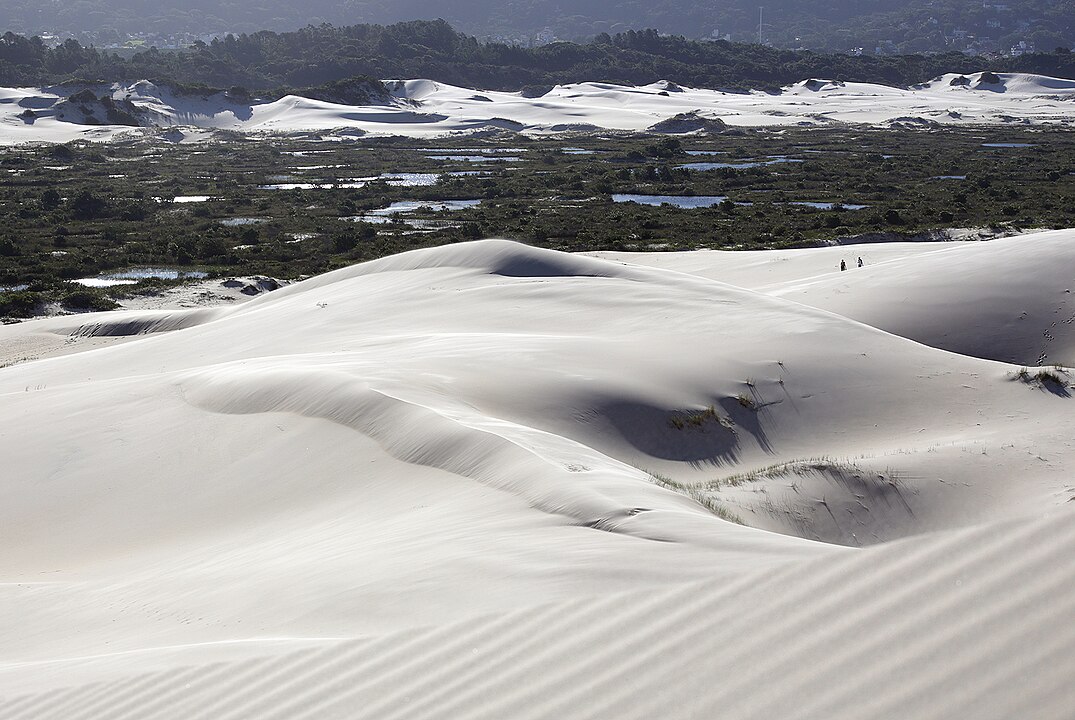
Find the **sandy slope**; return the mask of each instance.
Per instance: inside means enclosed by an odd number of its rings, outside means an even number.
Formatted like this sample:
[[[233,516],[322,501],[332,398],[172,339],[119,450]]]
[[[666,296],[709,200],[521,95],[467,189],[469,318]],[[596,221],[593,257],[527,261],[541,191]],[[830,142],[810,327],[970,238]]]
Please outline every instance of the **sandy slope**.
[[[1075,231],[1062,229],[982,242],[895,243],[770,252],[594,253],[599,257],[666,268],[739,285],[827,310],[917,341],[962,354],[1031,366],[1059,363],[1073,366],[1075,357]],[[849,272],[839,272],[840,260],[846,261]],[[862,258],[865,266],[857,268],[857,259]]]
[[[257,659],[226,657],[215,663],[152,671],[153,656],[137,658],[147,665],[139,675],[52,694],[19,696],[0,708],[9,718],[166,717],[347,718],[535,718],[613,716],[627,718],[992,718],[1033,717],[1045,720],[1069,718],[1075,699],[1070,679],[1072,645],[1072,522],[1068,516],[957,532],[847,557],[805,563],[776,572],[747,573],[736,581],[676,584],[649,592],[603,593],[570,602],[539,604],[450,624],[359,640],[325,639],[284,649],[265,641]]]
[[[975,124],[996,123],[1066,124],[1072,122],[1071,100],[1075,97],[1075,81],[1026,74],[1001,74],[999,83],[982,83],[982,74],[967,76],[946,75],[908,90],[869,84],[806,80],[776,92],[731,92],[686,88],[663,81],[646,86],[631,87],[589,82],[557,86],[541,97],[526,98],[517,93],[471,90],[428,80],[391,81],[393,96],[370,106],[346,106],[289,95],[273,102],[242,104],[221,94],[204,97],[176,94],[145,81],[129,86],[93,87],[96,94],[110,94],[117,102],[129,100],[140,109],[142,128],[93,124],[69,108],[61,119],[60,102],[79,88],[0,89],[0,143],[65,142],[74,139],[105,140],[143,135],[168,128],[188,139],[205,138],[204,131],[225,130],[249,133],[334,132],[425,137],[495,128],[540,133],[574,130],[645,130],[677,115],[688,114],[737,126],[821,125],[845,123]],[[29,109],[35,117],[22,116]]]
[[[1072,576],[1072,400],[1008,378],[1012,366],[939,350],[794,301],[684,273],[533,249],[502,241],[482,241],[389,257],[308,280],[234,308],[108,314],[73,327],[71,317],[0,328],[0,344],[43,330],[89,336],[148,332],[120,345],[0,369],[1,530],[6,553],[0,578],[0,718],[253,717],[716,717],[1067,717],[1075,708],[1070,684]],[[733,475],[775,463],[779,470],[736,480]]]

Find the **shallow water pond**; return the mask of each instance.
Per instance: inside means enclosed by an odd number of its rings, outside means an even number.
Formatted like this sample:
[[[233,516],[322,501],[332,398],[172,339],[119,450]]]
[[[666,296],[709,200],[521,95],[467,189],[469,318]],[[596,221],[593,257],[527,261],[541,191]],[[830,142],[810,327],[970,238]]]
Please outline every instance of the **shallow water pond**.
[[[784,163],[800,163],[804,161],[800,159],[778,157],[764,160],[749,160],[741,162],[707,162],[687,163],[676,166],[676,169],[685,169],[699,171],[704,171],[720,169],[746,169],[766,166]]]
[[[472,162],[497,162],[520,161],[523,159],[517,156],[481,155],[454,155],[427,155],[427,159],[447,161]]]
[[[434,212],[463,210],[477,206],[483,201],[479,199],[468,199],[464,200],[422,201],[402,201],[394,202],[387,207],[371,211],[370,215],[383,216],[413,212],[420,209],[430,210]]]
[[[220,220],[219,223],[223,225],[232,227],[250,225],[260,224],[268,222],[268,218],[246,217],[237,217]]]
[[[658,195],[628,194],[612,194],[613,202],[621,203],[632,202],[644,205],[655,206],[667,204],[686,209],[702,208],[711,207],[718,204],[727,199],[727,196],[680,196]]]
[[[340,219],[345,221],[369,223],[375,225],[401,224],[416,230],[429,231],[461,227],[459,223],[448,220],[416,218],[406,217],[402,214],[390,215],[376,215],[368,214],[360,216],[346,217]]]
[[[787,204],[807,207],[824,210],[832,210],[838,207],[847,210],[861,210],[869,207],[868,205],[833,202],[792,201]]]
[[[209,277],[207,273],[199,271],[186,271],[164,268],[136,268],[123,271],[102,274],[92,278],[80,278],[69,281],[87,287],[110,287],[124,285],[132,285],[144,280],[153,278],[169,280],[182,279],[202,279]]]
[[[412,187],[431,186],[436,184],[440,178],[440,174],[434,173],[384,173],[377,178],[385,181],[389,186],[406,187]]]

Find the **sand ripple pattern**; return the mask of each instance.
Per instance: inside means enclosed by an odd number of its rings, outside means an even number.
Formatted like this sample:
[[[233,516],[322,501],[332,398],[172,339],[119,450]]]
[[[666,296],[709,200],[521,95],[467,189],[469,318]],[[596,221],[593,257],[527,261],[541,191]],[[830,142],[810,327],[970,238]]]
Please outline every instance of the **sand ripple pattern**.
[[[321,718],[499,718],[614,717],[831,718],[1070,718],[1075,696],[1066,662],[1075,650],[1075,567],[1068,561],[1075,548],[1075,518],[1068,512],[1044,521],[994,526],[898,543],[832,559],[808,561],[769,575],[749,575],[729,584],[681,584],[661,591],[597,596],[372,638],[323,642],[320,647],[249,661],[189,667],[37,695],[13,696],[0,703],[0,716],[8,720],[116,720],[190,718],[290,720]]]

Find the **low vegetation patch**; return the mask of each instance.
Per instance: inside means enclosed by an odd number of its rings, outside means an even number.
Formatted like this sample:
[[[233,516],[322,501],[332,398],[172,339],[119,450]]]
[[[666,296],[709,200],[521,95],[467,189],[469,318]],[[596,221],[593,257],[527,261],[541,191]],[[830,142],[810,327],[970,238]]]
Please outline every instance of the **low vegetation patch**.
[[[748,410],[754,410],[757,406],[755,400],[751,396],[741,393],[736,398],[739,405]]]
[[[1023,367],[1013,373],[1012,378],[1023,383],[1057,391],[1067,391],[1071,386],[1069,369],[1059,364],[1053,366],[1032,371],[1028,367]]]
[[[89,289],[82,289],[67,293],[61,300],[61,305],[64,309],[78,311],[103,311],[117,308],[118,304],[102,292]]]
[[[734,424],[731,419],[718,413],[714,406],[711,405],[702,410],[694,411],[677,411],[670,416],[669,423],[674,429],[681,430],[689,428],[703,428],[708,424],[714,424],[724,429],[734,431]]]
[[[40,293],[34,292],[20,291],[16,292],[0,292],[0,318],[30,318],[40,311],[44,304],[44,298]]]
[[[808,472],[816,472],[843,473],[849,476],[863,473],[854,462],[837,460],[826,456],[815,457],[781,462],[705,482],[698,485],[701,490],[709,492],[718,490],[725,487],[737,487],[745,484],[792,474],[802,474]]]
[[[662,474],[645,471],[650,477],[652,482],[660,486],[685,495],[704,507],[715,516],[727,521],[742,525],[746,525],[742,519],[724,505],[708,495],[704,490],[693,485],[677,482]]]

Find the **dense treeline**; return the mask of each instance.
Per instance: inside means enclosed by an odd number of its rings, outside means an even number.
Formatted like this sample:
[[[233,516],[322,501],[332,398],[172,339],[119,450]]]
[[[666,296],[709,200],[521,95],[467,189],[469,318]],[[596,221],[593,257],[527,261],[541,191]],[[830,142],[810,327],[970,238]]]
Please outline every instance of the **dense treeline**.
[[[260,29],[288,30],[307,24],[391,23],[413,19],[441,17],[472,35],[534,35],[544,30],[564,39],[587,39],[601,33],[653,27],[664,32],[698,38],[717,32],[738,41],[753,40],[758,35],[758,4],[764,4],[763,36],[778,46],[840,51],[890,42],[901,52],[941,51],[949,48],[956,29],[978,36],[987,36],[1001,49],[1024,39],[1045,50],[1075,42],[1075,0],[1008,0],[996,3],[973,0],[766,0],[722,0],[713,4],[693,0],[653,0],[643,3],[626,0],[575,0],[570,4],[545,0],[309,0],[300,4],[278,0],[262,0],[256,3],[229,0],[81,0],[77,2],[41,2],[37,0],[6,0],[4,10],[6,28],[21,32],[63,31],[78,33],[100,44],[123,41],[131,34],[250,32]]]
[[[453,30],[445,21],[415,21],[388,26],[359,25],[340,28],[324,25],[287,33],[265,31],[197,44],[187,52],[168,52],[152,49],[126,59],[77,44],[73,39],[51,50],[38,40],[8,33],[0,38],[0,85],[50,84],[67,80],[114,81],[148,78],[158,81],[224,87],[238,86],[261,92],[276,89],[324,86],[354,77],[397,78],[427,78],[475,88],[508,89],[587,80],[637,84],[666,79],[690,86],[721,88],[773,88],[811,77],[904,86],[927,80],[945,72],[1016,71],[1075,78],[1075,55],[1065,50],[988,62],[958,53],[877,57],[781,50],[758,45],[691,41],[679,36],[661,36],[654,30],[599,35],[586,44],[556,43],[531,49],[496,43],[484,43]]]

